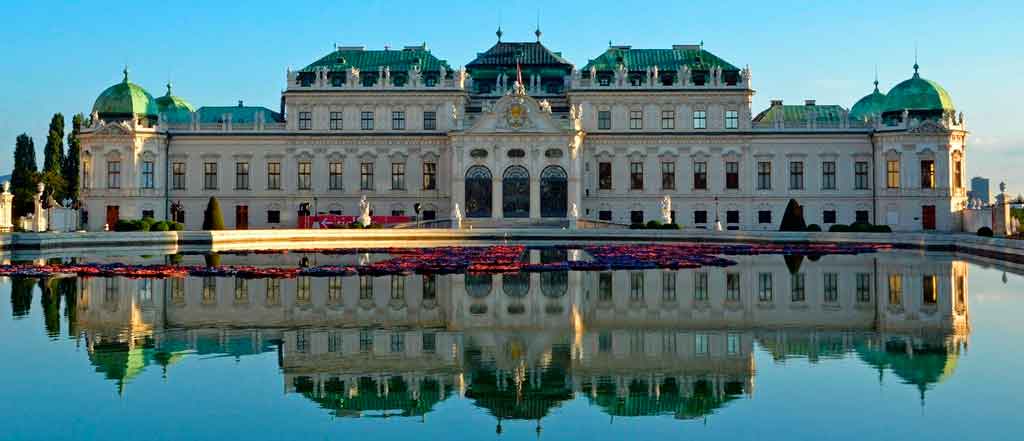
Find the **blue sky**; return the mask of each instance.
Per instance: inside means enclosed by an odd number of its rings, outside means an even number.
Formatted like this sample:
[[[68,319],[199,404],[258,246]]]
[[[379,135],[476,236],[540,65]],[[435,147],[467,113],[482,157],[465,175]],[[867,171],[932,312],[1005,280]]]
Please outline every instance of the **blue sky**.
[[[120,79],[123,66],[129,65],[132,80],[159,97],[170,78],[176,94],[197,105],[231,105],[240,100],[277,109],[287,67],[302,67],[330,51],[334,44],[396,47],[426,42],[435,55],[459,67],[493,44],[499,16],[507,41],[531,41],[538,13],[545,44],[579,66],[603,52],[609,42],[650,48],[705,41],[705,48],[737,65],[749,65],[753,71],[755,113],[774,98],[797,104],[805,99],[848,107],[870,90],[876,63],[883,91],[911,75],[916,42],[923,76],[941,83],[952,95],[957,108],[965,113],[971,133],[968,143],[968,174],[1006,180],[1012,193],[1024,192],[1024,99],[1024,25],[1024,1],[805,2],[630,2],[595,0],[584,2],[448,1],[196,2],[184,1],[129,4],[91,1],[71,3],[18,2],[4,6],[5,24],[0,29],[0,84],[0,174],[10,171],[15,137],[24,131],[34,137],[41,156],[50,117],[55,111],[66,114],[88,113],[97,94]]]

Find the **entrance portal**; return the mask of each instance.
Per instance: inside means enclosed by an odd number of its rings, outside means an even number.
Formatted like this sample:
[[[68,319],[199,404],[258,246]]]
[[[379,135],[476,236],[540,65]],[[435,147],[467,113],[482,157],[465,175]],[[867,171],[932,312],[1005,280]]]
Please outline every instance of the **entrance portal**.
[[[541,217],[552,217],[563,218],[567,216],[568,195],[567,194],[567,175],[564,169],[559,166],[548,166],[541,172],[540,179],[540,191]]]
[[[503,207],[503,216],[506,218],[528,218],[530,213],[530,203],[529,172],[522,166],[514,165],[506,169],[503,178],[503,191],[502,195]]]
[[[465,216],[472,218],[484,218],[491,217],[492,199],[492,175],[489,169],[484,166],[477,165],[469,168],[466,174],[465,181]]]

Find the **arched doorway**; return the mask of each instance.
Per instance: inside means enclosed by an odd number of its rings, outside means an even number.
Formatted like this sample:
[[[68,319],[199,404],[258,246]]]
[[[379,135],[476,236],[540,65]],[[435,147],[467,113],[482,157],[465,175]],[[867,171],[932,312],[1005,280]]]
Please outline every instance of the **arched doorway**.
[[[492,175],[489,169],[484,166],[477,165],[469,168],[466,174],[465,181],[465,216],[471,218],[482,218],[491,217],[492,199]]]
[[[503,191],[502,195],[503,207],[503,216],[506,218],[529,218],[530,205],[529,173],[526,168],[518,165],[513,165],[506,169],[503,176]]]
[[[540,179],[540,191],[541,213],[541,217],[556,217],[563,218],[567,216],[568,195],[567,194],[567,175],[564,169],[559,166],[548,166],[541,172]]]

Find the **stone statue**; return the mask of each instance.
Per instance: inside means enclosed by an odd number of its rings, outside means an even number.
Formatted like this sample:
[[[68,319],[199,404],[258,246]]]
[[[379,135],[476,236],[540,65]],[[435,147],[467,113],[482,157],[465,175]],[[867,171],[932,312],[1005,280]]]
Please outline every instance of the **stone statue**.
[[[569,230],[576,230],[578,226],[579,217],[579,213],[577,205],[574,202],[570,204],[570,211]]]
[[[359,203],[360,215],[357,220],[360,225],[365,228],[371,225],[372,220],[370,216],[370,205],[366,199],[366,195],[363,195]]]
[[[412,66],[412,69],[410,69],[410,78],[409,85],[413,87],[419,87],[422,77],[422,73],[418,64]]]
[[[653,86],[651,87],[660,85],[659,76],[659,70],[657,65],[655,65],[652,69],[651,81],[650,85]]]
[[[458,203],[455,203],[453,208],[452,215],[452,226],[456,229],[462,229],[463,216],[459,207]]]
[[[544,99],[539,102],[539,104],[541,111],[551,114],[552,110],[550,103],[548,100]]]
[[[447,75],[447,71],[444,65],[442,63],[439,67],[439,82],[443,82],[445,79]]]
[[[671,215],[672,207],[672,203],[670,195],[665,195],[661,202],[661,208],[662,222],[665,224],[672,224],[672,213]]]
[[[688,65],[683,65],[679,73],[680,83],[681,86],[688,86],[691,79],[692,74],[690,69]]]
[[[590,77],[591,85],[592,87],[597,86],[599,85],[596,68],[593,66],[591,66],[590,71]]]
[[[348,79],[350,86],[357,87],[360,83],[360,70],[355,67],[350,67]]]
[[[1006,191],[1006,187],[1007,187],[1005,182],[1000,182],[999,186],[1000,192],[1001,193],[1005,193]]]
[[[3,191],[0,195],[0,232],[8,232],[13,231],[13,223],[12,214],[13,200],[14,196],[10,192],[10,182],[6,180],[3,184]]]
[[[48,228],[47,214],[43,207],[43,196],[45,188],[44,184],[40,182],[37,186],[37,193],[34,198],[33,223],[33,230],[37,232],[45,232]]]
[[[451,104],[450,109],[450,113],[452,124],[452,128],[458,128],[458,109],[456,105],[455,104]]]

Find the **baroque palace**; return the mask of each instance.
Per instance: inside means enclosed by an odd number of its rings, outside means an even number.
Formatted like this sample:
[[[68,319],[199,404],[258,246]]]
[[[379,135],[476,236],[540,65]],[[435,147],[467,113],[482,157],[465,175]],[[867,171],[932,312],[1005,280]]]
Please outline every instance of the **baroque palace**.
[[[82,132],[82,192],[85,228],[99,231],[121,219],[174,217],[191,229],[199,228],[208,199],[217,196],[229,228],[295,228],[300,213],[355,215],[364,194],[377,215],[412,216],[425,220],[449,217],[456,207],[475,225],[563,225],[577,207],[580,218],[627,224],[659,219],[661,199],[670,195],[676,224],[709,229],[718,219],[726,229],[776,230],[791,197],[803,205],[806,222],[828,228],[831,224],[861,222],[890,225],[894,231],[960,231],[966,199],[964,180],[966,127],[947,92],[939,84],[921,77],[915,64],[912,76],[884,94],[877,88],[848,108],[809,101],[795,105],[776,100],[756,114],[752,109],[752,73],[705,50],[702,44],[652,49],[612,46],[580,68],[541,43],[538,29],[536,42],[502,42],[500,29],[497,43],[457,70],[423,46],[369,50],[359,47],[339,47],[300,70],[288,70],[279,110],[247,105],[195,107],[171,91],[156,99],[127,77],[104,91],[95,102],[89,127]]]

